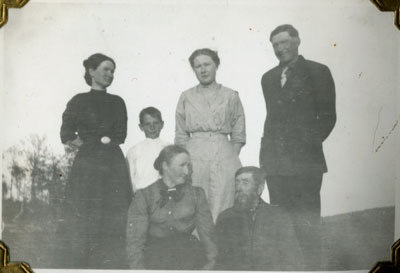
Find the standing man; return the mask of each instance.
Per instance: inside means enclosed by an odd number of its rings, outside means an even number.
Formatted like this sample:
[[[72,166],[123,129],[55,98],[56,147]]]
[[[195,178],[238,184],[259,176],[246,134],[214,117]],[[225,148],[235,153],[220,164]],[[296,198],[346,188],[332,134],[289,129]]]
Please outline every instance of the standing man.
[[[279,61],[279,65],[264,74],[261,82],[267,110],[267,116],[264,127],[264,135],[261,143],[260,160],[260,166],[266,172],[271,204],[277,204],[286,209],[291,214],[296,233],[303,251],[306,264],[306,270],[319,269],[320,264],[319,259],[321,248],[321,229],[320,224],[321,208],[320,195],[323,173],[328,172],[323,152],[322,143],[329,136],[336,122],[335,97],[335,86],[329,68],[325,65],[304,59],[298,52],[300,41],[298,31],[291,25],[285,24],[279,26],[271,32],[270,38],[275,54]]]

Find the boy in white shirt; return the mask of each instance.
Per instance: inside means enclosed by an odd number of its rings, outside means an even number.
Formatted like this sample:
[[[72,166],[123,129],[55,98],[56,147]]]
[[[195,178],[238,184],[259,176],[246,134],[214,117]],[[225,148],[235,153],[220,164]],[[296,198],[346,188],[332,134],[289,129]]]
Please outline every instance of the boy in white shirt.
[[[140,121],[139,128],[144,132],[146,139],[138,143],[129,149],[126,157],[129,167],[131,180],[134,191],[146,187],[159,179],[159,173],[154,168],[153,164],[162,149],[169,144],[159,138],[162,129],[164,124],[160,111],[154,107],[147,107],[140,112],[139,117]]]

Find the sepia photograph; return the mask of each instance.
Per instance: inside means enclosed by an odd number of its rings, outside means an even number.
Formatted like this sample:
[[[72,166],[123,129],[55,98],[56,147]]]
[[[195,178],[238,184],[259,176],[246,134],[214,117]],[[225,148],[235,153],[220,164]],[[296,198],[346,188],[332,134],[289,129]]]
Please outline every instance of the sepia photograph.
[[[10,249],[11,261],[25,261],[36,272],[62,272],[66,270],[199,270],[246,271],[332,271],[369,270],[379,261],[391,260],[391,247],[400,234],[395,222],[395,211],[400,172],[398,69],[400,32],[394,24],[394,13],[382,12],[368,0],[204,0],[95,0],[30,0],[23,8],[8,10],[8,22],[0,28],[1,87],[1,134],[2,162],[1,239]]]

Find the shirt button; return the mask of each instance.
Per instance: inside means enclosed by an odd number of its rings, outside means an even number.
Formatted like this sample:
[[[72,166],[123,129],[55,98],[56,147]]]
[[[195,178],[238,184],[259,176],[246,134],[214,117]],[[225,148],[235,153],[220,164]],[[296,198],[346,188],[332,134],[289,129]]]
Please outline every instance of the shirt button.
[[[168,229],[172,231],[173,229],[173,227],[171,227]]]
[[[168,214],[171,215],[173,213],[170,211],[168,211]]]
[[[173,199],[171,198],[173,197],[169,196],[169,200]]]

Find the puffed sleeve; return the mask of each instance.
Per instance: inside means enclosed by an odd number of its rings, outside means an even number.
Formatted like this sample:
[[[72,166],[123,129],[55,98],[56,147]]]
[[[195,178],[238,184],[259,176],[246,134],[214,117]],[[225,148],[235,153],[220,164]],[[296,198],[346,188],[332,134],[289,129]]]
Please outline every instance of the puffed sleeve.
[[[116,97],[116,102],[118,106],[114,109],[116,109],[116,121],[113,126],[113,132],[111,136],[111,142],[118,145],[124,143],[125,139],[127,135],[127,112],[125,103],[123,99],[119,97]]]
[[[206,197],[204,190],[196,187],[196,216],[195,221],[196,227],[200,240],[206,251],[206,255],[209,263],[214,263],[217,255],[216,236],[215,232],[215,228],[212,217]]]
[[[148,232],[149,224],[149,219],[145,197],[142,190],[138,190],[133,201],[130,206],[128,213],[127,230],[127,251],[129,267],[131,269],[145,269],[144,260],[144,254],[143,254]]]
[[[245,120],[245,116],[243,108],[238,92],[234,92],[232,102],[231,125],[232,129],[231,136],[231,142],[234,143],[238,143],[245,144],[246,142],[246,133]]]
[[[175,120],[176,118],[175,139],[175,144],[185,146],[187,142],[188,142],[190,137],[188,132],[186,130],[186,124],[185,103],[185,97],[184,93],[182,93],[179,99],[178,104],[176,109]]]
[[[327,66],[323,66],[320,72],[318,77],[314,81],[316,91],[315,94],[315,102],[317,110],[317,125],[318,127],[315,133],[322,141],[326,139],[334,128],[336,121],[336,104],[335,85],[330,71]]]
[[[60,132],[61,141],[64,145],[67,141],[76,139],[77,135],[76,133],[77,131],[77,121],[79,114],[79,100],[80,102],[78,95],[72,98],[67,104],[65,111],[63,112],[62,119],[62,124]]]

